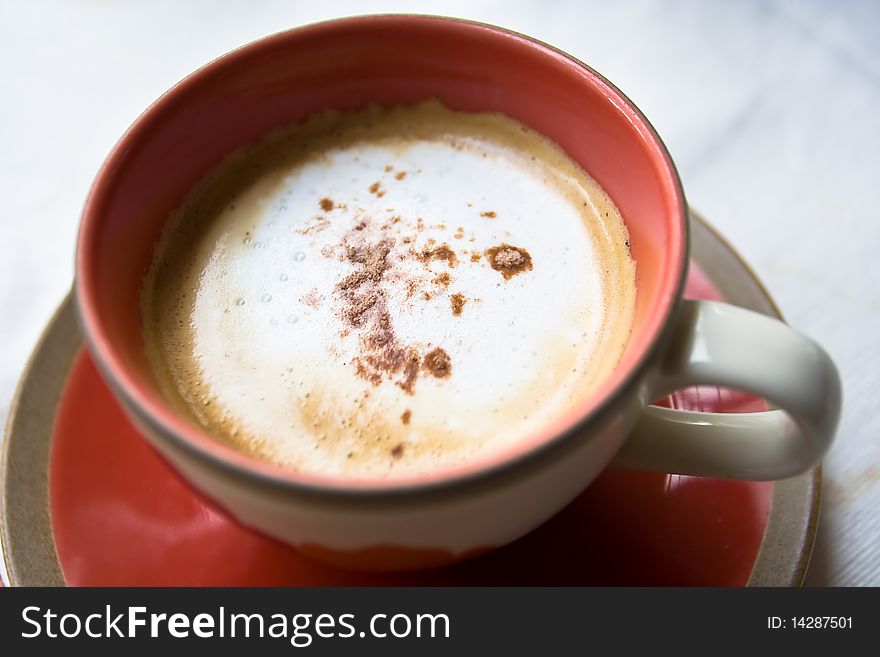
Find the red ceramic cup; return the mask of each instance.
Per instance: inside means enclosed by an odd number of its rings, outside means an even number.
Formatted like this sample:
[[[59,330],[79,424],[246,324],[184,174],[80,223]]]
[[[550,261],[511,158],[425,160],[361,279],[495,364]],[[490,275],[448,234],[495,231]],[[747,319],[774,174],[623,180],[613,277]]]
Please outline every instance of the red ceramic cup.
[[[830,444],[839,414],[840,386],[834,366],[819,347],[783,324],[724,304],[686,302],[681,299],[688,258],[687,206],[676,171],[659,137],[634,105],[597,72],[550,46],[496,27],[457,20],[417,16],[373,16],[332,21],[277,34],[234,51],[196,71],[153,104],[124,135],[99,172],[83,213],[76,260],[76,301],[87,344],[109,385],[145,437],[186,479],[244,523],[330,562],[370,569],[419,568],[453,561],[508,543],[540,524],[569,502],[615,457],[621,465],[675,472],[754,479],[782,478],[812,467]],[[457,111],[501,111],[553,139],[607,191],[623,214],[637,268],[637,307],[631,338],[617,370],[572,412],[505,453],[410,480],[387,482],[302,474],[253,459],[210,438],[203,430],[175,412],[160,392],[143,351],[140,310],[141,285],[166,218],[195,183],[227,154],[278,126],[327,108],[346,109],[378,104],[414,103],[433,97]],[[786,410],[732,416],[690,413],[647,407],[650,401],[682,386],[700,383],[735,386],[764,396]]]

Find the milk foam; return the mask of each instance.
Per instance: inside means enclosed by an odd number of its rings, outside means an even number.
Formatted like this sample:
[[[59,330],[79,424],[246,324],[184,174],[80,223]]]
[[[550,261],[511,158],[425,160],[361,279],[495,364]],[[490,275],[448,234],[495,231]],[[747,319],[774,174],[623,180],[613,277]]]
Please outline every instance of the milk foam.
[[[269,137],[262,145],[235,157],[195,191],[169,224],[144,288],[146,351],[167,394],[219,438],[255,455],[302,471],[388,477],[431,471],[497,450],[537,432],[583,398],[618,363],[629,332],[635,297],[634,267],[626,246],[627,233],[619,214],[604,192],[554,145],[504,116],[456,113],[431,102],[417,106],[324,116]],[[513,262],[530,266],[505,276],[486,252],[501,246]],[[430,371],[428,354],[443,354],[449,371]]]

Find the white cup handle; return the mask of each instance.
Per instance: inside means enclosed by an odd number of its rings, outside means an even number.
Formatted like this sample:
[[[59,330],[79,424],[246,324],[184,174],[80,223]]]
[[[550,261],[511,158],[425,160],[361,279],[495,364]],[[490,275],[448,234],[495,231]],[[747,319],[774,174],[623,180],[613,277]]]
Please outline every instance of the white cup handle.
[[[841,384],[836,368],[827,353],[814,342],[778,320],[725,303],[685,300],[680,308],[670,344],[664,354],[653,398],[658,398],[686,386],[707,384],[730,387],[757,394],[780,409],[754,413],[708,413],[684,411],[651,406],[645,409],[637,425],[612,464],[617,467],[748,480],[775,480],[802,473],[818,463],[832,442],[841,410]]]

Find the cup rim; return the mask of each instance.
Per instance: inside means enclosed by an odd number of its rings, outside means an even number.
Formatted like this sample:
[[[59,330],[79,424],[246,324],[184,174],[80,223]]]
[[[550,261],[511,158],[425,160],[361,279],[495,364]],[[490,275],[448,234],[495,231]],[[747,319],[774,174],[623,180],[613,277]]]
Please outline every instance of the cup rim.
[[[283,30],[237,47],[195,69],[152,102],[123,133],[100,167],[85,202],[77,238],[74,289],[75,306],[86,344],[106,382],[128,408],[138,410],[138,417],[172,445],[214,469],[277,490],[313,496],[377,498],[433,494],[442,490],[452,490],[521,473],[571,447],[576,433],[615,404],[639,382],[658,355],[672,330],[671,318],[681,300],[686,280],[690,237],[686,200],[679,174],[665,144],[643,113],[621,90],[593,68],[569,54],[539,39],[499,26],[473,20],[433,15],[388,13],[337,18]],[[140,139],[153,118],[171,101],[245,52],[272,47],[279,41],[342,27],[416,20],[424,24],[455,24],[516,41],[520,47],[535,49],[565,65],[576,67],[641,129],[668,175],[679,227],[670,246],[670,268],[655,301],[659,309],[642,330],[649,337],[627,372],[610,386],[570,424],[513,453],[481,465],[479,461],[469,461],[457,471],[446,467],[438,474],[363,479],[301,472],[249,456],[210,437],[207,433],[181,417],[155,395],[148,394],[128,372],[101,327],[98,298],[82,274],[95,258],[101,198],[107,194],[109,180],[133,141]]]

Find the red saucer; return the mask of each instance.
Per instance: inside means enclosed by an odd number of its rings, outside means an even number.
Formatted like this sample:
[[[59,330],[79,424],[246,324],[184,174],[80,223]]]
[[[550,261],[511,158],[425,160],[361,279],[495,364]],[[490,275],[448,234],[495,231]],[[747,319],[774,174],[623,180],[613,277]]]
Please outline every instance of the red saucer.
[[[124,416],[98,374],[86,350],[79,351],[60,400],[52,443],[49,487],[52,525],[57,553],[66,582],[71,585],[273,585],[303,586],[372,585],[690,585],[738,586],[746,584],[763,537],[773,492],[773,482],[742,482],[684,476],[606,470],[578,499],[543,526],[517,542],[483,557],[451,567],[418,573],[392,576],[343,571],[312,561],[279,542],[242,527],[192,489],[142,440]],[[713,412],[744,412],[765,409],[761,400],[711,387],[687,390],[663,401],[676,407]],[[704,275],[692,264],[687,293],[690,298],[721,298]]]

